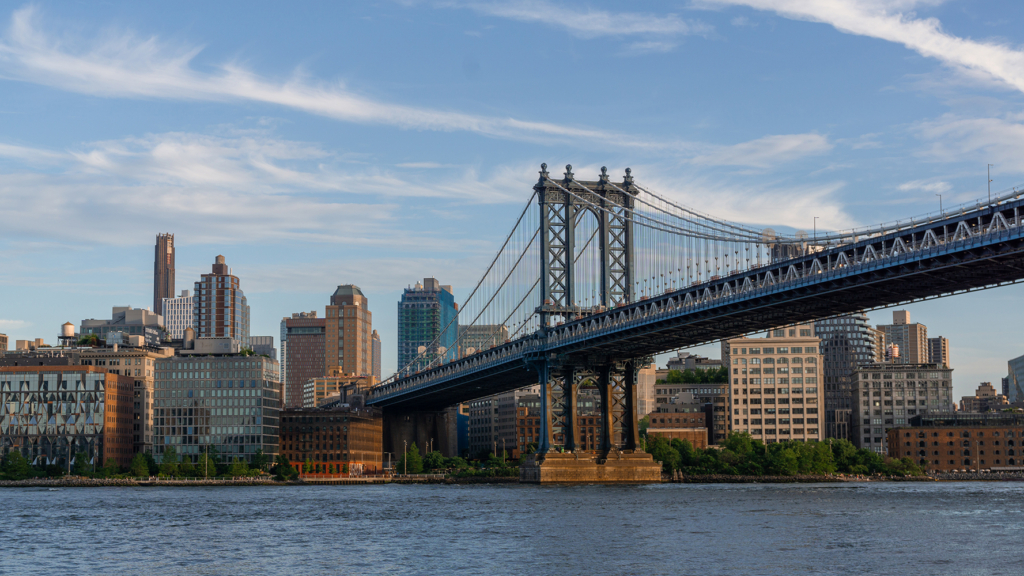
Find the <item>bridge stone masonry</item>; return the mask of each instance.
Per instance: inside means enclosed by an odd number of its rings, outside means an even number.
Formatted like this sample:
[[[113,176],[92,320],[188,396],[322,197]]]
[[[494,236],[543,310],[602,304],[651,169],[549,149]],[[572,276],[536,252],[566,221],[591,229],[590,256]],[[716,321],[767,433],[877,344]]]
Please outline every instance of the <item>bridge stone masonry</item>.
[[[440,412],[452,404],[541,383],[541,438],[536,457],[521,469],[523,482],[644,482],[660,480],[660,468],[638,445],[636,402],[637,373],[655,354],[788,325],[854,312],[1015,283],[1024,278],[1024,201],[1016,189],[977,203],[918,218],[843,232],[781,234],[720,220],[672,202],[636,184],[628,168],[621,182],[613,182],[603,168],[597,181],[577,181],[569,165],[561,178],[553,180],[544,164],[530,201],[478,285],[459,311],[457,322],[507,331],[508,341],[486,350],[462,349],[456,361],[429,346],[418,365],[405,367],[371,392],[368,402],[411,422],[411,413]],[[580,450],[575,399],[583,386],[599,389],[601,432],[597,451]]]

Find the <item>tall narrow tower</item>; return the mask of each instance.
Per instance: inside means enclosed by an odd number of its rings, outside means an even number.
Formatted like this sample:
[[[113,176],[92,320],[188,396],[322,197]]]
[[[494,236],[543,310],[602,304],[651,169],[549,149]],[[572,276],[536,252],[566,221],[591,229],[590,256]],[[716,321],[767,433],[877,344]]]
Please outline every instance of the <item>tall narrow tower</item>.
[[[156,238],[154,274],[154,296],[153,313],[163,316],[163,298],[175,298],[175,265],[174,234],[158,234]]]

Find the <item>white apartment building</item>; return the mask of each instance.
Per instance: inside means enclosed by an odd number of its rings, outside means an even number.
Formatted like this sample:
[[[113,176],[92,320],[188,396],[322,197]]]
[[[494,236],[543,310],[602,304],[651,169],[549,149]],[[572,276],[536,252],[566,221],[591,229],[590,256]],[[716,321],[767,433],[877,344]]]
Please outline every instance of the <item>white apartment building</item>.
[[[164,318],[165,328],[169,338],[174,339],[182,339],[186,328],[193,327],[194,312],[193,311],[194,299],[189,290],[182,290],[180,297],[163,299],[162,303],[164,314]]]

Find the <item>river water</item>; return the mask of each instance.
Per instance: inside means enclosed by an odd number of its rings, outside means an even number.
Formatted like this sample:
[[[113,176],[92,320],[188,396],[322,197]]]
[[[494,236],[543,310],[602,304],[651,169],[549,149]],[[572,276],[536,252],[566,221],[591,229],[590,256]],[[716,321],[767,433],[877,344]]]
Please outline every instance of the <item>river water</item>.
[[[800,485],[684,485],[543,487],[522,485],[434,486],[399,485],[311,487],[0,489],[0,575],[109,574],[172,575],[288,574],[292,575],[379,574],[681,575],[912,574],[1024,575],[1024,483],[879,483]]]

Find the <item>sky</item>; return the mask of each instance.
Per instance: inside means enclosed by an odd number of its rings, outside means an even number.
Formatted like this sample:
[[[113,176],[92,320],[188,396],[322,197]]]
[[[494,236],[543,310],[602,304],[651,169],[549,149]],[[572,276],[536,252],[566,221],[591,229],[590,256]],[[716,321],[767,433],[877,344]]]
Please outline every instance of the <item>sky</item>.
[[[361,286],[383,341],[383,373],[395,370],[397,303],[403,289],[430,275],[453,287],[460,302],[469,293],[530,196],[540,164],[574,166],[578,178],[593,179],[601,165],[617,176],[630,166],[638,183],[704,212],[746,224],[796,229],[841,229],[910,217],[986,196],[990,163],[993,192],[1024,184],[1024,3],[926,0],[687,0],[672,2],[412,1],[281,3],[61,2],[5,3],[0,14],[0,331],[11,338],[56,340],[62,322],[107,317],[112,306],[151,307],[155,234],[174,232],[177,246],[177,289],[187,289],[223,253],[252,306],[252,335],[278,335],[280,319],[298,311],[323,310],[337,284]],[[913,318],[950,340],[955,394],[969,394],[980,381],[999,383],[1008,359],[1024,354],[1020,333],[1022,287],[1006,287],[906,306]],[[871,311],[873,323],[889,323],[890,310]],[[717,358],[717,346],[699,349]]]

